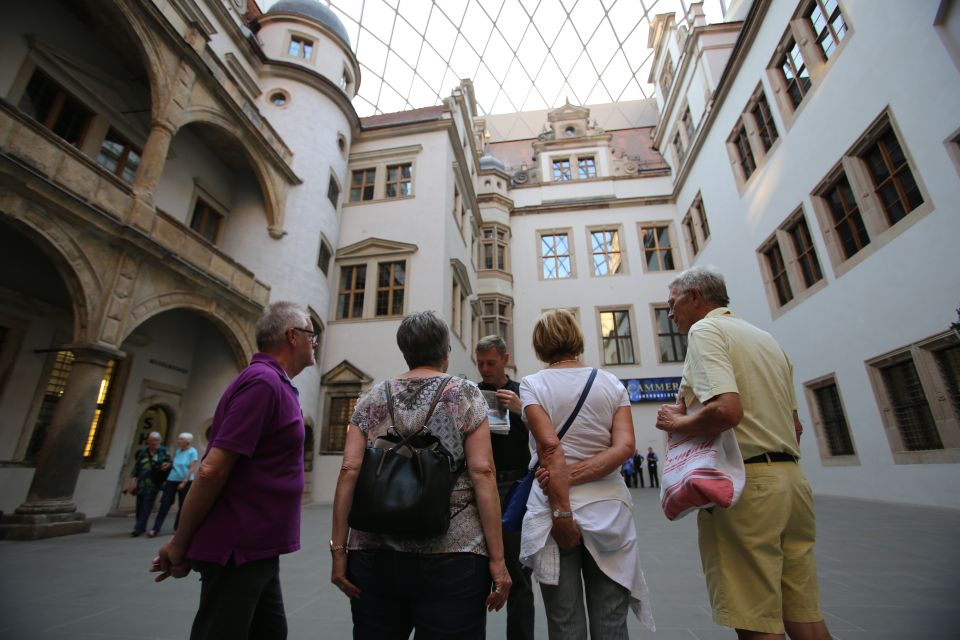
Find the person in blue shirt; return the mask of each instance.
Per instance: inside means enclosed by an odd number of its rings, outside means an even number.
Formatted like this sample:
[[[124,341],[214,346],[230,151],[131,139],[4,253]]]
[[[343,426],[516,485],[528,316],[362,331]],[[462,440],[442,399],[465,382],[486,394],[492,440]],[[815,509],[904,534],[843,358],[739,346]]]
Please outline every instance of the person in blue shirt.
[[[147,533],[148,537],[155,537],[161,530],[165,518],[174,500],[175,494],[178,499],[178,511],[174,525],[174,532],[178,526],[180,511],[192,483],[199,458],[197,450],[192,446],[193,434],[186,432],[180,434],[177,439],[178,449],[173,457],[171,470],[162,488],[162,495],[159,509],[152,529]]]

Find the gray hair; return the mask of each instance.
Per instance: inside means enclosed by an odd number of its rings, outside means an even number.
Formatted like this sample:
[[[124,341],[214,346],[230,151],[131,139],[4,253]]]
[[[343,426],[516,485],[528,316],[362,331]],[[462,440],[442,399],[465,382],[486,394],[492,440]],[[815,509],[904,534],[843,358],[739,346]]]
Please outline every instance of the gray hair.
[[[184,433],[179,434],[178,438],[182,438],[188,441],[188,442],[192,442],[194,438],[193,434],[188,432],[184,432]]]
[[[677,287],[682,294],[695,289],[699,291],[703,297],[708,303],[722,307],[729,306],[729,298],[723,276],[714,267],[693,267],[684,271],[672,280],[669,285],[670,291]]]
[[[162,441],[162,436],[159,432],[155,431],[154,431],[150,433],[149,432],[148,439],[153,438],[155,438],[161,441]]]
[[[489,335],[480,339],[477,343],[475,350],[478,353],[485,352],[495,348],[501,357],[507,353],[507,346],[504,340],[499,335]]]
[[[270,304],[266,307],[256,325],[255,333],[258,350],[262,352],[270,352],[277,349],[283,342],[287,330],[309,320],[309,316],[303,308],[292,302],[281,301]]]
[[[410,369],[420,366],[438,366],[447,355],[450,348],[449,331],[445,322],[439,318],[435,312],[431,311],[412,312],[402,320],[396,335],[397,344],[402,353],[405,360]]]

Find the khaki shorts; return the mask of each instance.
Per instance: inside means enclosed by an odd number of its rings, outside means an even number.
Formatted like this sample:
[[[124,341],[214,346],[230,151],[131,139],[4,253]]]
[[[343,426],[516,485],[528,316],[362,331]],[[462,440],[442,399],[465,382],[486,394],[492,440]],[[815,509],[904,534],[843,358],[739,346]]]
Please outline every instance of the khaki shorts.
[[[784,633],[783,621],[798,622],[815,622],[821,620],[814,553],[815,523],[811,490],[800,466],[793,462],[746,464],[746,482],[740,501],[730,509],[701,510],[698,517],[701,559],[715,621],[724,626],[766,633]]]

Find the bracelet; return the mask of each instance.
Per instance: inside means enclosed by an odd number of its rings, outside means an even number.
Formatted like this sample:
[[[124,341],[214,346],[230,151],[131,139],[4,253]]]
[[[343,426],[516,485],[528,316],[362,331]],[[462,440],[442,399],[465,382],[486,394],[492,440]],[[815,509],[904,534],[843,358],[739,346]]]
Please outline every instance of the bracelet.
[[[552,518],[572,518],[574,514],[570,511],[552,510]]]
[[[348,550],[345,544],[341,545],[335,545],[332,539],[329,542],[330,553],[338,552],[342,552],[344,553]]]

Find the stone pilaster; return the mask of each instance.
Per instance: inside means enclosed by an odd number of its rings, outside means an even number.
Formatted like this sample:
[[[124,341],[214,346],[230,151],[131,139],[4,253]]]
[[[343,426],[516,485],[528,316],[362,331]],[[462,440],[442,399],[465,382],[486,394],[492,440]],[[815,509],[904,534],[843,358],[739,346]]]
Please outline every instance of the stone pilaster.
[[[83,451],[95,410],[100,384],[109,361],[119,353],[88,345],[74,345],[70,349],[75,356],[64,392],[58,403],[40,455],[26,501],[16,509],[15,513],[0,520],[0,539],[13,539],[28,540],[88,532],[91,526],[83,513],[79,513],[72,499],[83,460]]]

